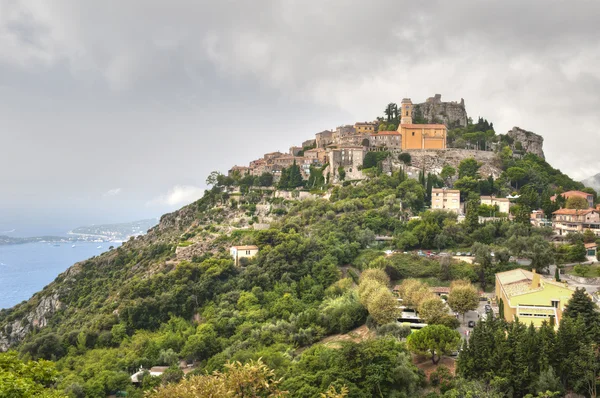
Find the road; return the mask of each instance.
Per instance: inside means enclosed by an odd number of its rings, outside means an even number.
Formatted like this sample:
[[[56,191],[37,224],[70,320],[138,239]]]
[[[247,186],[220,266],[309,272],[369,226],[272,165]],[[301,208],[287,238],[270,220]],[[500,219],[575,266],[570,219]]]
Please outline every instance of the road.
[[[464,319],[464,324],[460,315],[458,319],[462,322],[458,329],[463,339],[468,339],[467,332],[471,333],[473,329],[467,326],[469,321],[473,321],[477,323],[481,317],[481,315],[485,314],[485,305],[488,303],[485,301],[480,301],[477,310],[473,311],[466,312]],[[497,311],[497,309],[494,310]]]

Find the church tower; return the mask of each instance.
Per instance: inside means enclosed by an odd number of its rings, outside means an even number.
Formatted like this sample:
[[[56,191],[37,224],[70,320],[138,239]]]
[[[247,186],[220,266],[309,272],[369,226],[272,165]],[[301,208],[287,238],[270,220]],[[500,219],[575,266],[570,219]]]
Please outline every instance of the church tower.
[[[413,106],[412,102],[410,98],[404,98],[401,103],[401,119],[400,123],[401,125],[408,124],[412,124],[412,114]]]

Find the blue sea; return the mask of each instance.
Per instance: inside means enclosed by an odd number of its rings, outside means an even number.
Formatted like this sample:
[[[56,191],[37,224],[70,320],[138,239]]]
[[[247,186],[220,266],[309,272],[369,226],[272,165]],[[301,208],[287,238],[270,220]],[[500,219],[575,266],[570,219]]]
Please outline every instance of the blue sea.
[[[112,246],[118,247],[121,243],[105,242],[100,243],[88,242],[77,242],[75,243],[60,243],[56,246],[48,243],[36,243],[0,246],[0,308],[9,308],[29,298],[51,282],[61,273],[75,263],[100,254]],[[103,246],[99,250],[97,246]]]

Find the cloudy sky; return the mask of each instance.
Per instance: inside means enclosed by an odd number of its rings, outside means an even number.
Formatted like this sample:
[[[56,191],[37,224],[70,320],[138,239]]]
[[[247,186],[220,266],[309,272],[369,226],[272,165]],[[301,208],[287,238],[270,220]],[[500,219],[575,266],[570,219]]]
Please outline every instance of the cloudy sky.
[[[232,164],[244,164],[268,151],[284,150],[324,129],[377,117],[388,102],[410,97],[417,103],[439,92],[444,100],[465,100],[470,117],[485,116],[503,134],[515,125],[544,135],[546,156],[551,163],[579,180],[600,171],[600,1],[415,1],[281,0],[239,1],[127,0],[0,0],[0,230],[27,225],[48,231],[84,224],[130,220],[159,215],[200,197],[206,176],[212,170],[226,171]]]

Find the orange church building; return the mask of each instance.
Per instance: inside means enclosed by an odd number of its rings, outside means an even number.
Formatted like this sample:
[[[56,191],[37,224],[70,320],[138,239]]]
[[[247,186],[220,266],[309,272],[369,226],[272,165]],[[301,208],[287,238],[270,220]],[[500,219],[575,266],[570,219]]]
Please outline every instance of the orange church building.
[[[446,149],[447,127],[443,124],[412,124],[412,117],[413,105],[410,99],[406,98],[401,101],[401,120],[397,131],[400,133],[402,142],[402,150],[419,149]]]

